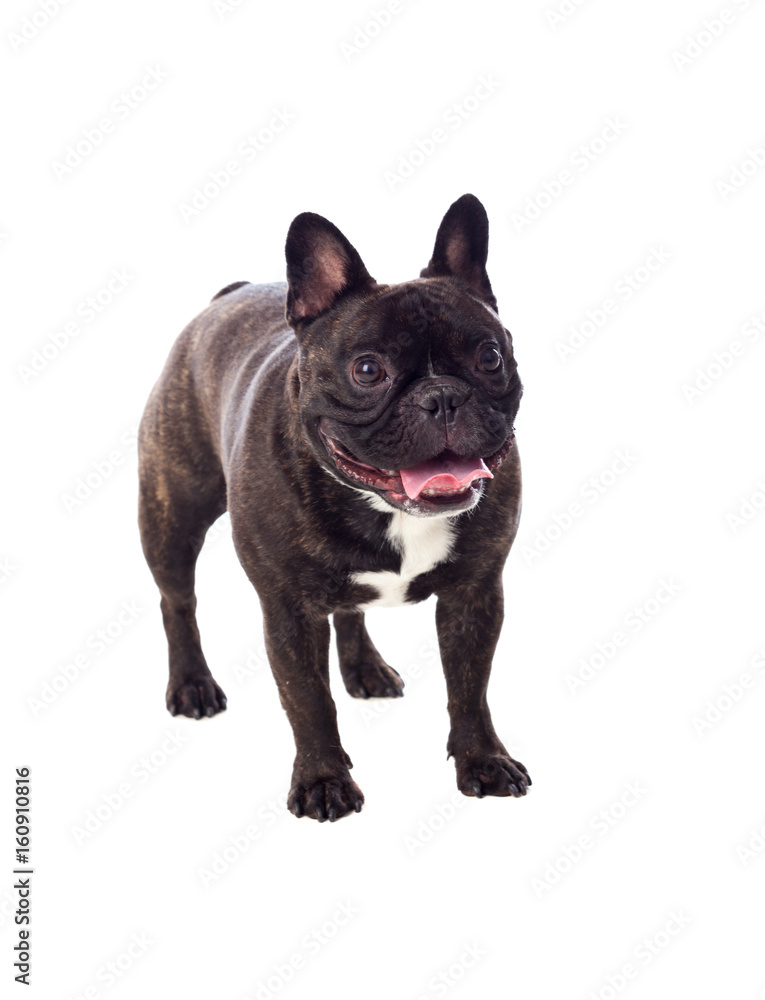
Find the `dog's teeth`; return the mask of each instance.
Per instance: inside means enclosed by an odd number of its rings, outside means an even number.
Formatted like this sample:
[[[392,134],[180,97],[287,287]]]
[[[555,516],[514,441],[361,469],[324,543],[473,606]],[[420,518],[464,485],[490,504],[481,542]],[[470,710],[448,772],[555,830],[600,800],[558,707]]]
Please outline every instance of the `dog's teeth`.
[[[435,497],[447,497],[459,495],[465,492],[465,488],[454,488],[446,490],[436,490],[431,488],[423,490],[420,496],[428,498]]]

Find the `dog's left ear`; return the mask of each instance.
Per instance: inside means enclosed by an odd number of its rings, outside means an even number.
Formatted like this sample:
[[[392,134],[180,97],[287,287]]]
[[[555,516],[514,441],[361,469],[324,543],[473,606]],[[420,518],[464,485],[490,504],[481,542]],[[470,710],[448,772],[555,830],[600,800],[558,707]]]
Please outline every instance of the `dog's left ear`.
[[[420,277],[457,277],[466,283],[472,292],[482,299],[496,311],[497,305],[486,270],[488,251],[488,217],[483,205],[473,194],[465,194],[450,206],[439,227],[432,256],[428,265],[421,273]]]
[[[287,266],[288,292],[286,313],[288,321],[293,327],[309,322],[328,310],[342,297],[354,291],[366,291],[373,287],[374,283],[357,251],[337,227],[321,216],[313,213],[303,213],[294,219],[289,230],[285,247]]]

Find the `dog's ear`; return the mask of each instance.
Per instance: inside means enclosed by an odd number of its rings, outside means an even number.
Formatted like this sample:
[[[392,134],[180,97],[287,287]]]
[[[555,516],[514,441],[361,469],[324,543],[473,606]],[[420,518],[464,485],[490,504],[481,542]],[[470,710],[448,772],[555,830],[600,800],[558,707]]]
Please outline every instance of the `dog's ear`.
[[[488,251],[488,217],[483,205],[473,194],[465,194],[450,206],[439,227],[432,256],[428,265],[421,273],[420,277],[457,277],[466,283],[472,292],[482,299],[496,311],[497,305],[486,270]]]
[[[368,290],[375,286],[358,253],[342,233],[330,222],[321,216],[313,213],[302,213],[294,219],[288,232],[285,249],[287,264],[288,295],[287,300],[287,320],[293,326],[311,321],[333,306],[341,297],[351,292]]]

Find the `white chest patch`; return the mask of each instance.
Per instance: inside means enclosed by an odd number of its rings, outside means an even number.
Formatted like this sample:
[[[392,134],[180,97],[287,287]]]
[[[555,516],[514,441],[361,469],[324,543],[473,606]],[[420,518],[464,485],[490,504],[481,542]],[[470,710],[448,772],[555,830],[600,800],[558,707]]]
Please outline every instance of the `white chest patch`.
[[[372,587],[380,594],[377,599],[359,607],[362,612],[372,607],[391,607],[405,604],[408,585],[412,580],[448,559],[454,541],[454,526],[449,518],[421,518],[399,511],[391,512],[391,519],[387,534],[390,543],[401,553],[402,561],[400,572],[385,571],[381,572],[361,572],[353,575],[354,582]]]

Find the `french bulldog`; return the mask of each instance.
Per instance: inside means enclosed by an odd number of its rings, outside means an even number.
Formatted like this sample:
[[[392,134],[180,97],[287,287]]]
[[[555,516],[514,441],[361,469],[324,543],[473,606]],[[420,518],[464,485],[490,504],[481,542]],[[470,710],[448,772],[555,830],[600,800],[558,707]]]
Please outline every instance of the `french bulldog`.
[[[517,530],[521,501],[521,473],[513,426],[522,394],[510,333],[503,327],[486,270],[489,219],[479,200],[467,193],[449,208],[438,230],[432,258],[416,280],[381,285],[371,277],[356,250],[334,224],[311,212],[295,217],[286,240],[287,282],[259,285],[241,281],[225,287],[179,336],[148,401],[139,430],[140,523],[143,551],[158,587],[169,650],[168,710],[197,719],[222,712],[227,703],[203,656],[195,615],[195,564],[206,530],[228,509],[236,552],[261,601],[267,655],[297,744],[288,807],[295,815],[333,821],[360,809],[365,797],[350,775],[351,761],[341,744],[329,681],[330,614],[334,621],[341,674],[351,697],[401,697],[404,681],[377,651],[365,627],[364,612],[371,607],[413,604],[436,594],[436,622],[451,719],[446,755],[455,759],[458,788],[467,796],[524,796],[532,782],[525,767],[510,756],[494,730],[487,701],[487,684],[503,617],[502,569]]]

